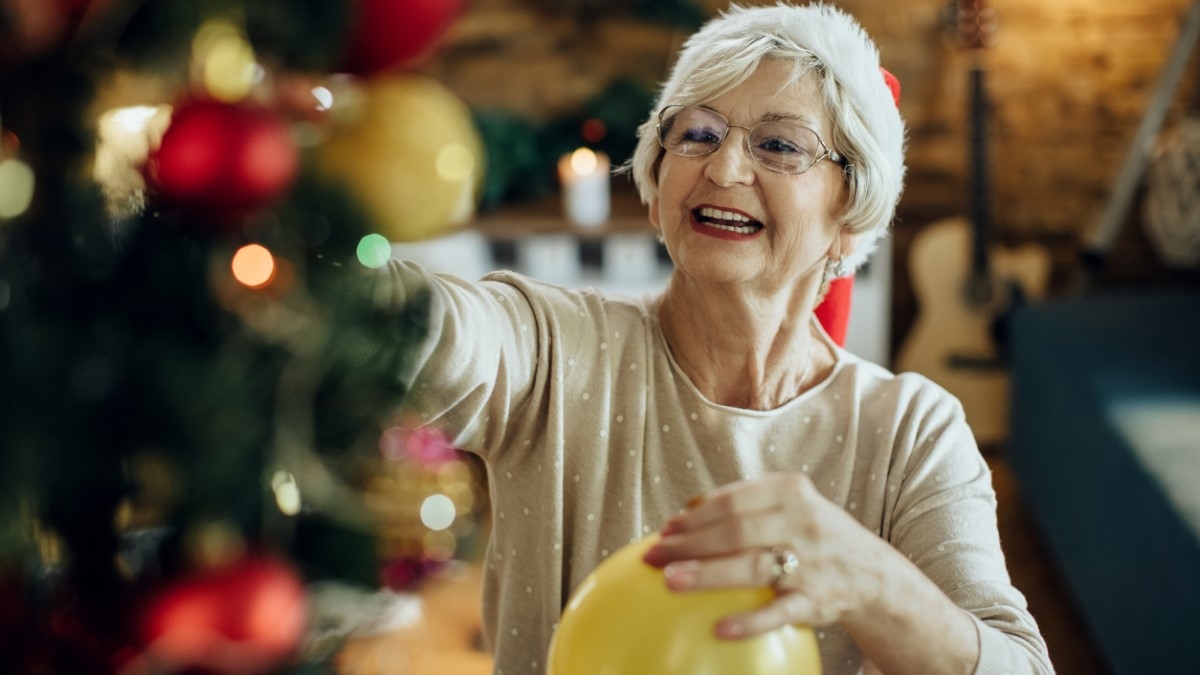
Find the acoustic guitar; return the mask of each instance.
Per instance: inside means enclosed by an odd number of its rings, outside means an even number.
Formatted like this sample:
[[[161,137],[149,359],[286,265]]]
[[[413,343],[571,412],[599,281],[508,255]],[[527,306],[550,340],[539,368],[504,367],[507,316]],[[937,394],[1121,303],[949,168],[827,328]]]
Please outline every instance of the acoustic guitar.
[[[1007,437],[1010,380],[1005,352],[1006,317],[1023,302],[1045,296],[1051,264],[1049,253],[1034,244],[1015,249],[1002,249],[991,242],[987,141],[988,108],[983,54],[996,33],[995,12],[981,0],[962,0],[952,4],[951,13],[958,41],[971,52],[972,66],[969,73],[970,169],[969,218],[955,217],[934,222],[919,230],[910,247],[908,267],[918,306],[917,319],[897,354],[896,371],[917,371],[941,385],[962,402],[967,419],[981,447],[1002,443]]]

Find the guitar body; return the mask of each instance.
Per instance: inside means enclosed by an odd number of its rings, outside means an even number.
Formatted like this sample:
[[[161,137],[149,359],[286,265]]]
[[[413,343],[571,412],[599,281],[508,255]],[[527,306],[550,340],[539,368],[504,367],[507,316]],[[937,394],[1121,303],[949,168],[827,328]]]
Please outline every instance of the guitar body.
[[[1035,244],[1013,249],[992,248],[988,251],[992,277],[997,280],[996,300],[984,306],[971,302],[964,291],[972,274],[973,226],[967,219],[951,218],[932,223],[920,231],[911,245],[908,266],[918,306],[917,319],[897,355],[896,372],[914,371],[923,374],[946,389],[962,402],[968,421],[981,447],[1006,440],[1009,415],[1009,376],[996,343],[994,325],[1016,300],[1008,284],[1015,284],[1024,298],[1034,300],[1044,298],[1052,262],[1047,251]]]
[[[1005,350],[1007,321],[1015,307],[1029,299],[1042,299],[1045,294],[1052,261],[1044,249],[1031,245],[1008,251],[990,244],[991,221],[987,153],[987,121],[989,109],[986,93],[983,51],[991,42],[997,29],[994,13],[984,0],[955,0],[952,4],[953,30],[960,44],[973,52],[975,62],[969,73],[970,165],[970,218],[953,218],[932,223],[917,234],[910,249],[909,270],[918,304],[918,318],[896,357],[897,371],[914,371],[929,377],[959,399],[978,444],[985,447],[1007,440],[1010,381]]]

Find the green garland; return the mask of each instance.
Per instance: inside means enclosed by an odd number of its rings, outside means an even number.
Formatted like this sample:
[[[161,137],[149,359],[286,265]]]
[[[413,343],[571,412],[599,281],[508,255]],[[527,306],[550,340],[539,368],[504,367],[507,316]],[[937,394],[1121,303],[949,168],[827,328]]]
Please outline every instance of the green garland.
[[[587,146],[608,154],[613,166],[619,166],[631,158],[636,145],[637,128],[645,120],[654,101],[653,92],[629,78],[618,78],[574,114],[539,123],[507,111],[491,109],[475,111],[475,119],[482,136],[487,157],[487,167],[482,194],[481,210],[489,210],[504,204],[545,198],[559,189],[555,170],[559,157],[581,146]],[[590,120],[600,120],[607,131],[599,141],[589,141],[583,134],[584,124]]]

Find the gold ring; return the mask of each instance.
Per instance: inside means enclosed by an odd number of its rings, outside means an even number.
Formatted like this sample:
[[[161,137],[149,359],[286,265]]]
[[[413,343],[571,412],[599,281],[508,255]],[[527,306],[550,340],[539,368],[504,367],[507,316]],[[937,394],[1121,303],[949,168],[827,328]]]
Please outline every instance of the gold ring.
[[[791,551],[781,547],[774,547],[769,551],[773,559],[771,574],[772,573],[771,587],[778,590],[784,578],[794,572],[799,566],[799,561],[796,555]]]

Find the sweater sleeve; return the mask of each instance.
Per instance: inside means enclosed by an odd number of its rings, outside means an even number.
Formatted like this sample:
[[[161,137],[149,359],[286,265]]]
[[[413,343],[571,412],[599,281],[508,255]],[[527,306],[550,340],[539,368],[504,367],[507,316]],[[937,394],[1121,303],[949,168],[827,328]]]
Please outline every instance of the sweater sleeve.
[[[512,410],[525,404],[536,376],[539,334],[528,298],[515,286],[493,277],[474,283],[449,275],[431,274],[413,262],[391,261],[376,294],[377,302],[394,308],[401,307],[423,293],[428,293],[429,310],[425,336],[397,377],[409,387],[403,414],[422,425],[430,425],[444,432],[456,446],[485,456],[488,448],[503,447],[503,443],[494,441],[504,435]]]
[[[895,502],[889,541],[916,564],[950,599],[973,616],[979,632],[980,656],[976,674],[1053,674],[1046,646],[1023,595],[1011,584],[1000,543],[996,517],[996,499],[989,468],[980,454],[959,403],[945,392],[930,386],[916,398],[905,440],[909,447],[899,455],[896,467],[900,488]]]

